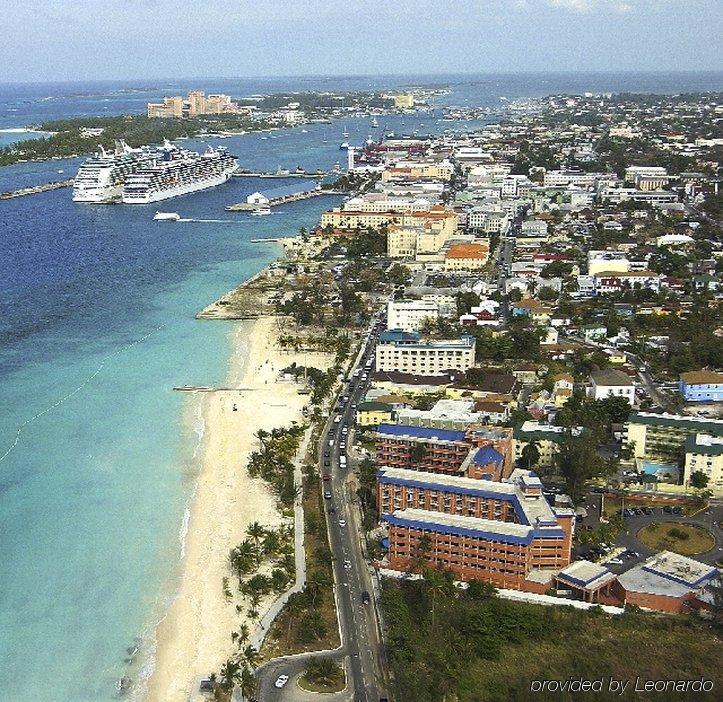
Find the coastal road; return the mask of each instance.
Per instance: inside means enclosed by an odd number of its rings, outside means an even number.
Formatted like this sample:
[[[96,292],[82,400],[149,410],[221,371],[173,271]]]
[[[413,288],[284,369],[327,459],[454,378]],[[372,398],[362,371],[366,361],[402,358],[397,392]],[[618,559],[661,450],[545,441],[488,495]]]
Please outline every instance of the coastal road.
[[[385,696],[386,680],[383,651],[373,578],[374,574],[362,552],[363,533],[355,494],[349,487],[346,459],[346,437],[354,421],[356,405],[363,399],[370,382],[363,377],[370,372],[378,332],[373,323],[369,330],[352,373],[344,384],[338,402],[327,423],[319,445],[319,463],[321,472],[330,478],[323,481],[330,547],[334,560],[333,564],[337,610],[342,644],[338,650],[273,659],[257,671],[260,698],[263,702],[280,700],[298,702],[316,698],[298,687],[296,681],[311,656],[328,656],[344,662],[347,675],[346,691],[323,698],[336,701],[375,702]],[[280,690],[273,683],[280,674],[289,675],[290,681]],[[369,603],[363,601],[363,593],[370,593]]]

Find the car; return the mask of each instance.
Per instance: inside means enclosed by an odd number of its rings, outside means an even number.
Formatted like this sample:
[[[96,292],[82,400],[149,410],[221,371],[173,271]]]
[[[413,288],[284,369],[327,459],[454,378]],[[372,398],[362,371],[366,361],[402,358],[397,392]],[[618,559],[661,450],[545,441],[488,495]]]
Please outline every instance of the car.
[[[330,465],[330,460],[326,459],[328,460],[324,460],[324,467],[329,467]]]
[[[276,688],[282,688],[287,684],[289,680],[289,676],[285,675],[281,674],[283,675],[278,676],[274,684]]]
[[[349,559],[345,559],[343,562],[343,566],[345,570],[351,570],[352,566],[352,564],[350,560]]]
[[[214,692],[214,681],[210,678],[201,678],[199,685],[199,691],[204,692]]]
[[[346,522],[345,520],[340,518],[338,521],[339,526],[343,528],[344,527],[346,526]]]
[[[678,506],[674,506],[672,509],[673,514],[680,515],[682,514],[682,507]]]
[[[337,424],[341,422],[342,418],[342,416],[341,415],[337,415],[334,419],[334,424],[335,422]]]
[[[369,592],[365,591],[364,590],[361,594],[361,600],[364,605],[369,604],[371,600]]]
[[[672,512],[672,507],[667,505],[663,507],[663,512],[667,514],[671,514]]]
[[[322,477],[323,481],[327,481],[331,480],[331,475],[327,473],[324,473]]]
[[[324,452],[324,458],[328,458],[330,457],[330,453],[328,450]]]
[[[619,558],[615,557],[616,558],[611,558],[607,560],[607,564],[618,565],[622,565],[623,561]]]
[[[653,514],[653,510],[649,507],[644,507],[642,508],[645,515],[651,515]]]
[[[331,499],[332,496],[330,490],[329,492],[328,490],[324,492],[324,498],[327,499]]]
[[[341,431],[342,435],[346,435],[348,432],[349,431],[348,426],[344,426]]]

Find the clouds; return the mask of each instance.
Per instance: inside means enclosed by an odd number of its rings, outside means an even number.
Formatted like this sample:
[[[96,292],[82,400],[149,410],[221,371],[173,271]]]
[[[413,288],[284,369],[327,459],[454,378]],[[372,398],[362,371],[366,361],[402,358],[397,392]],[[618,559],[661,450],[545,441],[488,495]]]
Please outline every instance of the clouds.
[[[610,12],[618,14],[623,14],[637,10],[652,11],[669,8],[676,0],[543,0],[545,3],[553,8],[572,11],[578,13],[589,13],[591,12],[602,13]]]

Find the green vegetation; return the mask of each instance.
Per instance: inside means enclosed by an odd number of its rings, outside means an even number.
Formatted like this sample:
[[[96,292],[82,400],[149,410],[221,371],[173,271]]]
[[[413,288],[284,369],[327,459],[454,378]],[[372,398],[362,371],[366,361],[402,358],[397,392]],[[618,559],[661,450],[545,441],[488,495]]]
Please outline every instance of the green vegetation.
[[[670,550],[685,556],[692,556],[709,551],[715,546],[716,541],[712,534],[702,527],[696,525],[677,522],[654,523],[654,522],[641,529],[637,535],[638,540],[646,546],[657,551],[664,550]]]
[[[381,600],[389,633],[388,650],[394,674],[396,699],[420,702],[497,702],[503,700],[576,700],[580,696],[557,694],[551,697],[530,693],[531,680],[578,678],[591,679],[612,676],[618,679],[694,679],[700,676],[714,680],[716,687],[723,684],[723,674],[719,665],[720,639],[706,624],[692,620],[630,612],[613,618],[595,610],[586,612],[560,607],[545,607],[497,599],[489,585],[471,582],[467,591],[456,590],[448,574],[428,570],[425,581],[385,582]],[[680,694],[676,700],[697,699]],[[631,694],[620,699],[635,699]]]
[[[332,693],[342,691],[346,686],[346,681],[344,671],[334,660],[327,658],[312,657],[309,661],[306,669],[304,673],[299,679],[299,684],[301,688],[311,692],[324,693]]]
[[[276,428],[268,432],[260,429],[255,435],[259,442],[259,449],[251,453],[248,464],[248,472],[251,477],[261,477],[269,483],[282,506],[287,509],[292,508],[296,494],[296,488],[294,484],[294,466],[292,459],[297,450],[305,427],[294,424],[287,428]]]
[[[0,149],[0,166],[8,165],[21,160],[33,160],[57,157],[67,157],[94,152],[100,144],[107,149],[113,149],[116,140],[123,140],[133,147],[149,144],[160,144],[165,139],[173,140],[182,137],[193,137],[222,130],[247,131],[258,131],[270,127],[268,122],[239,115],[206,115],[185,119],[150,119],[144,115],[123,115],[110,117],[89,117],[50,121],[39,126],[41,130],[56,133],[48,138],[25,140]],[[105,131],[100,135],[84,137],[81,132],[86,128],[101,128]]]

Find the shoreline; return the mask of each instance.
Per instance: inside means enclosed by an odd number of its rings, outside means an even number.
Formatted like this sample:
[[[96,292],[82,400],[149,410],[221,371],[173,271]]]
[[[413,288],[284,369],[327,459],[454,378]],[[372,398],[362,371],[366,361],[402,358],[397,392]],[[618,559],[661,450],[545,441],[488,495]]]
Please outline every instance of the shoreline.
[[[293,523],[293,518],[285,517],[277,510],[276,499],[267,484],[261,478],[251,479],[246,472],[247,457],[258,446],[253,434],[259,429],[269,430],[303,420],[301,410],[307,400],[295,382],[277,380],[277,372],[300,358],[277,347],[276,318],[264,317],[254,320],[235,323],[231,338],[232,350],[227,375],[228,384],[244,390],[218,390],[204,393],[200,401],[205,429],[199,475],[191,498],[178,586],[173,599],[155,629],[153,668],[143,690],[137,690],[143,699],[155,702],[193,699],[198,692],[197,681],[220,668],[239,649],[230,636],[245,622],[253,634],[259,625],[247,616],[247,604],[239,593],[227,561],[229,551],[244,539],[247,526],[256,521],[269,528]],[[262,600],[259,609],[262,616],[277,596],[272,594]],[[223,591],[223,577],[229,577],[233,597],[228,600]],[[310,363],[326,365],[322,353]]]

